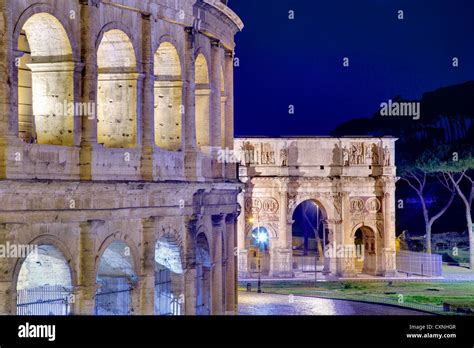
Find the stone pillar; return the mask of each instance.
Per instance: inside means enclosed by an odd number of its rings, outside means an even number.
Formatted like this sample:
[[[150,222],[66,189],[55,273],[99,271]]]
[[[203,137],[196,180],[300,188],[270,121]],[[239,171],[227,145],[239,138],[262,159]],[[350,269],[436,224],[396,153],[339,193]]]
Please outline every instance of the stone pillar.
[[[196,267],[196,234],[197,216],[187,216],[184,220],[185,235],[183,240],[185,253],[185,259],[184,280],[185,284],[184,295],[184,303],[185,315],[196,315],[196,278],[197,274]]]
[[[218,148],[221,148],[222,141],[221,126],[221,53],[221,43],[217,40],[211,40],[211,74],[210,72],[211,79],[211,99],[210,103],[211,111],[211,146]]]
[[[187,27],[184,32],[184,65],[183,97],[184,113],[183,136],[184,140],[185,166],[185,175],[188,180],[196,180],[200,173],[198,166],[197,146],[196,137],[196,117],[195,78],[195,67],[194,44],[195,34],[192,27]]]
[[[97,230],[104,224],[104,221],[89,221],[80,223],[80,230],[78,250],[80,251],[77,267],[78,283],[74,291],[75,300],[74,305],[74,314],[79,315],[91,315],[95,314],[95,296],[97,288],[96,279],[96,257],[98,249],[96,245]]]
[[[226,238],[227,244],[226,248],[227,250],[225,290],[226,294],[226,304],[225,313],[232,315],[237,313],[237,307],[238,303],[237,294],[237,280],[238,282],[237,273],[237,255],[236,251],[237,241],[237,216],[234,214],[230,214],[226,216],[225,224],[226,222]]]
[[[37,91],[47,91],[44,93],[33,93],[32,101],[33,103],[36,134],[38,144],[69,146],[74,146],[74,135],[75,131],[74,127],[76,119],[74,112],[69,106],[75,102],[73,90],[74,88],[74,77],[77,76],[74,63],[72,62],[55,62],[53,63],[30,63],[26,66],[31,70],[32,84],[32,90]],[[82,117],[78,114],[77,119]]]
[[[211,314],[216,315],[222,315],[223,313],[222,299],[223,293],[223,278],[222,280],[223,272],[222,264],[223,262],[222,246],[223,220],[223,215],[212,215],[212,227],[213,231],[212,235],[213,240],[212,247],[212,283],[211,289],[212,295],[211,294],[212,302],[212,309]]]
[[[227,125],[226,116],[225,111],[226,113],[226,108],[227,96],[221,94],[221,108],[220,106],[221,114],[221,139],[221,146],[224,150],[226,147],[226,129]]]
[[[11,11],[8,7],[12,5],[9,2],[3,1],[0,4],[0,10],[3,15],[0,16],[0,30],[3,34],[2,37],[2,42],[0,45],[0,84],[3,88],[0,88],[0,141],[4,142],[8,138],[12,139],[18,135],[18,108],[13,107],[13,96],[17,97],[17,92],[13,91],[15,84],[10,83],[13,79],[13,69],[16,69],[16,63],[13,48],[12,35],[3,35],[6,33],[13,33],[13,25],[12,21],[13,17]]]
[[[153,154],[154,150],[155,138],[154,111],[154,54],[152,48],[151,21],[149,15],[142,15],[142,35],[143,45],[142,70],[144,77],[142,81],[142,100],[141,111],[137,115],[141,115],[141,124],[139,124],[140,117],[137,117],[137,129],[141,128],[142,138],[137,140],[141,143],[141,162],[140,166],[141,176],[143,180],[152,181],[154,177]]]
[[[354,245],[354,241],[351,237],[351,222],[350,215],[351,217],[350,206],[350,198],[348,192],[343,192],[341,198],[341,219],[340,230],[336,230],[336,239],[335,237],[336,248],[344,248]],[[335,251],[337,275],[343,277],[351,277],[355,275],[355,259],[352,257],[337,257],[337,249]],[[336,197],[335,199],[340,199]]]
[[[323,236],[325,236],[322,241],[323,245],[323,275],[329,275],[331,272],[331,258],[329,253],[331,245],[331,241],[329,239],[330,229],[327,220],[324,220],[323,225]]]
[[[241,192],[237,197],[239,206],[241,207],[241,213],[237,220],[237,244],[238,272],[238,278],[246,278],[248,274],[248,257],[246,247],[246,224],[245,201],[245,192]]]
[[[225,114],[226,119],[225,146],[230,149],[234,149],[234,55],[232,51],[225,51],[225,66],[224,70],[226,87],[226,95],[227,97],[225,107],[226,107]]]
[[[385,276],[396,276],[396,256],[395,241],[396,237],[395,226],[395,183],[393,179],[386,179],[384,183],[384,202],[383,206],[384,210],[384,220],[383,243],[384,244],[383,251],[383,267]]]
[[[225,130],[224,135],[225,145],[224,147],[230,150],[234,150],[234,55],[232,51],[225,51],[225,57],[224,78],[226,86],[226,91],[225,110],[224,114],[225,118]],[[237,170],[238,164],[230,163],[226,165],[226,173],[225,175],[227,179],[237,179]]]
[[[142,260],[140,277],[141,281],[140,306],[139,314],[144,315],[155,315],[155,254],[156,232],[157,231],[159,218],[152,217],[147,219],[142,219]]]
[[[16,314],[16,306],[15,301],[16,285],[13,281],[13,269],[15,260],[7,257],[0,257],[0,315],[12,315]],[[7,242],[14,243],[13,236],[10,227],[6,224],[0,224],[0,245],[4,246]]]
[[[93,174],[94,150],[98,147],[97,140],[97,114],[98,110],[97,101],[98,77],[97,57],[95,43],[95,35],[90,34],[100,32],[99,8],[90,0],[80,1],[81,9],[81,60],[84,64],[84,68],[82,72],[82,103],[95,103],[96,107],[96,115],[93,117],[82,117],[82,122],[80,158],[80,174],[81,180],[92,180]]]
[[[222,143],[223,135],[221,131],[221,117],[223,117],[221,110],[221,100],[222,96],[221,89],[221,43],[217,40],[211,40],[211,68],[210,76],[211,80],[210,113],[210,144],[213,149],[212,154],[212,169],[214,178],[220,178],[225,177],[225,172],[223,172],[225,167],[224,162],[226,161],[219,160],[219,152],[222,148]]]
[[[291,229],[292,228],[288,229],[288,190],[286,182],[282,182],[280,190],[280,199],[279,206],[280,210],[279,223],[280,228],[279,235],[279,244],[280,248],[285,249],[291,249],[291,245],[289,243],[291,240],[291,233],[292,233]]]
[[[290,277],[294,276],[292,268],[292,247],[291,243],[292,237],[292,222],[288,222],[288,189],[286,180],[282,179],[280,183],[279,216],[279,223],[278,240],[271,240],[270,243],[274,243],[271,249],[270,275],[276,277]]]

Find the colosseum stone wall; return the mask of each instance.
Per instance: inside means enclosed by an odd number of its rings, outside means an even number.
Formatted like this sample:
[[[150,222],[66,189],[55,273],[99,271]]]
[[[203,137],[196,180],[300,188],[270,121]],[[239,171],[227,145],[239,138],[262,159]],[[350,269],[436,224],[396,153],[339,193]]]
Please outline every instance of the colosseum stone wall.
[[[241,189],[235,164],[219,162],[219,150],[233,148],[233,83],[234,35],[244,27],[239,18],[227,5],[225,0],[0,0],[0,213],[0,240],[5,256],[0,258],[0,314],[215,314],[234,313],[236,308],[236,221],[239,211],[237,196]]]

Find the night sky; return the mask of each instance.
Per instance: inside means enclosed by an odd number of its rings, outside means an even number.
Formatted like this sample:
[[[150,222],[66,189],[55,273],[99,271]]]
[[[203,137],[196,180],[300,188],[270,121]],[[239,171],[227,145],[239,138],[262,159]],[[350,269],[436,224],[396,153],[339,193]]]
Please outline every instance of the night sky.
[[[372,116],[379,108],[380,103],[399,95],[405,98],[420,98],[424,92],[474,79],[474,0],[362,0],[358,1],[350,0],[233,0],[229,4],[245,23],[244,31],[238,34],[236,54],[240,61],[240,67],[235,68],[235,110],[236,136],[255,135],[275,136],[280,135],[327,135],[339,124],[352,118]],[[342,64],[344,56],[350,58],[350,67],[344,68]],[[460,66],[452,68],[452,57],[458,57]],[[295,10],[295,20],[288,20],[289,10]],[[404,10],[404,20],[398,20],[398,10]],[[295,115],[289,115],[289,105],[295,105]]]

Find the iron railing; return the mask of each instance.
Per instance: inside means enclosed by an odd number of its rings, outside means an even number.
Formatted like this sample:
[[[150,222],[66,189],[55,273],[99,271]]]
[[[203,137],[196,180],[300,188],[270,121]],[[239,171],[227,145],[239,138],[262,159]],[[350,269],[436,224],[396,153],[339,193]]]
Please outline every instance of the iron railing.
[[[398,251],[396,258],[397,267],[397,271],[404,273],[432,277],[442,277],[442,256],[437,254],[431,254],[418,252],[404,251]]]
[[[131,294],[133,287],[127,278],[111,278],[99,281],[99,288],[96,294],[96,302],[95,311],[96,315],[128,315],[132,314],[132,298]]]
[[[17,290],[17,315],[27,315],[31,316],[42,315],[69,315],[71,310],[70,305],[73,288],[71,287],[66,287],[59,285],[52,286],[46,286]]]

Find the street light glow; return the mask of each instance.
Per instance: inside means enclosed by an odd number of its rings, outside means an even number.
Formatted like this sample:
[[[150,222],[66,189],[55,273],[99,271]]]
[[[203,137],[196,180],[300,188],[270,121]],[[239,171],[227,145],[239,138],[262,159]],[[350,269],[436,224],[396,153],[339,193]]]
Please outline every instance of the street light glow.
[[[257,240],[259,243],[260,244],[264,244],[268,241],[268,237],[266,233],[264,232],[258,232],[257,236]]]

